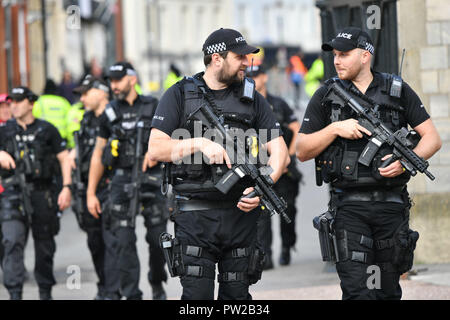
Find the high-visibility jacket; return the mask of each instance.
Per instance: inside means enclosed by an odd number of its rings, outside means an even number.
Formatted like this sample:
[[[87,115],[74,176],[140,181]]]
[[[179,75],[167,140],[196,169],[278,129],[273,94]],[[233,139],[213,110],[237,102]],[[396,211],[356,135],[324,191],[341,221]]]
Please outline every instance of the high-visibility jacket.
[[[74,104],[68,112],[67,117],[67,144],[68,148],[74,148],[75,146],[73,135],[74,132],[80,130],[80,124],[83,118],[85,111],[85,110],[82,103],[80,102],[79,102]]]
[[[60,134],[63,139],[67,140],[67,114],[71,107],[70,103],[64,98],[60,96],[48,94],[46,94],[39,97],[39,98],[35,103],[33,107],[33,116],[37,118],[45,120],[49,122],[55,126],[58,130]]]

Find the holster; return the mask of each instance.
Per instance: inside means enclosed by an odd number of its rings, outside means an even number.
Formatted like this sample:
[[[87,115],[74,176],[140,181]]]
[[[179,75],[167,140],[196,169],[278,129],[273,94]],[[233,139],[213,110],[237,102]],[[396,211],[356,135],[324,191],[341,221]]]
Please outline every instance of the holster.
[[[417,242],[419,238],[419,233],[410,229],[408,225],[408,220],[405,220],[399,227],[396,231],[393,238],[394,242],[393,251],[392,262],[393,266],[397,268],[398,272],[402,274],[408,271],[412,268],[414,257],[413,253],[415,249]]]
[[[184,274],[184,266],[183,262],[182,257],[181,245],[177,239],[172,237],[169,233],[163,232],[160,236],[159,240],[164,256],[166,262],[168,267],[169,272],[172,277],[180,276]]]
[[[248,275],[249,285],[254,284],[261,279],[262,274],[265,260],[265,252],[258,248],[254,248],[251,253],[249,258]]]

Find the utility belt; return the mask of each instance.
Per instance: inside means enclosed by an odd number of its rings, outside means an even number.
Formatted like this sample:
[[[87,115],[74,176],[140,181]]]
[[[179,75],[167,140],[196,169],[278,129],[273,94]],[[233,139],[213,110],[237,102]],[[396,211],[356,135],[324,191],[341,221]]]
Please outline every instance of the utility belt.
[[[230,209],[237,206],[235,202],[225,201],[227,202],[219,201],[200,200],[196,199],[185,199],[178,197],[176,200],[176,211],[186,211],[184,212],[191,211],[203,210],[224,209]]]
[[[369,191],[370,190],[364,191],[348,189],[333,188],[332,192],[336,195],[336,199],[340,202],[348,202],[352,201],[363,202],[369,202],[373,201],[384,202],[392,202],[401,204],[405,204],[408,200],[408,196],[403,191],[404,187],[399,187],[389,190],[382,190],[378,189]]]
[[[197,265],[184,265],[183,256],[188,256],[207,259],[215,263],[218,261],[218,257],[214,256],[201,247],[190,245],[181,244],[179,240],[168,233],[165,232],[160,235],[160,245],[163,251],[164,256],[167,263],[171,277],[182,276],[204,277],[215,281],[215,269]],[[219,273],[217,277],[219,282],[238,282],[247,281],[251,284],[256,283],[261,277],[264,264],[265,256],[264,252],[257,248],[248,247],[244,248],[235,248],[229,251],[219,258],[224,259],[235,259],[248,258],[249,260],[247,272],[227,272]]]

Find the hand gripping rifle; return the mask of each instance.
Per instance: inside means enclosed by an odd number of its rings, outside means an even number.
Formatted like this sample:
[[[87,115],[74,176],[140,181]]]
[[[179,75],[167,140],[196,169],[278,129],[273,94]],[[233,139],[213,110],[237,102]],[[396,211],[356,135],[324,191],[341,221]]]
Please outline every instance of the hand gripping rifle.
[[[280,213],[287,223],[292,222],[286,213],[287,205],[284,199],[278,196],[273,189],[274,182],[268,174],[263,174],[249,159],[245,152],[239,152],[235,140],[227,131],[223,125],[223,121],[214,113],[212,109],[217,109],[215,103],[208,95],[204,87],[196,83],[196,86],[200,89],[208,103],[204,103],[188,116],[188,119],[200,121],[206,126],[211,129],[215,129],[221,139],[225,142],[227,146],[233,145],[237,160],[230,170],[224,174],[220,180],[215,186],[218,190],[225,194],[243,177],[248,176],[255,182],[254,191],[244,197],[250,198],[259,196],[264,207],[272,214]]]
[[[376,116],[374,111],[370,108],[366,108],[362,106],[344,89],[335,82],[330,87],[326,95],[328,99],[342,107],[347,105],[357,114],[359,124],[371,132],[372,136],[368,137],[369,141],[360,156],[358,162],[368,167],[381,146],[385,143],[393,148],[393,156],[382,163],[381,167],[385,167],[399,159],[402,165],[412,176],[416,175],[418,171],[426,174],[429,179],[433,180],[436,178],[427,170],[429,163],[419,156],[413,150],[413,144],[409,138],[410,133],[406,128],[402,128],[394,133],[382,123]]]

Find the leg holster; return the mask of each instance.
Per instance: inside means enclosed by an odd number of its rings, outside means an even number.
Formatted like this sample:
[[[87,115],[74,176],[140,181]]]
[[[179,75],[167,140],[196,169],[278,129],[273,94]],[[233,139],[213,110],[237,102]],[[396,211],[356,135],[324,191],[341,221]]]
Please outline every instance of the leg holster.
[[[373,249],[373,239],[361,234],[354,233],[343,229],[336,231],[336,237],[338,257],[337,262],[345,261],[350,259],[350,260],[363,263],[369,263],[372,257],[372,253],[364,251],[350,251],[348,248],[348,241],[351,240],[368,249]]]
[[[219,273],[218,278],[218,282],[231,282],[236,281],[240,282],[248,280],[250,284],[254,284],[261,279],[265,258],[265,254],[263,250],[255,247],[249,247],[245,248],[235,248],[223,255],[223,259],[233,259],[248,258],[248,267],[247,272],[225,272]]]
[[[410,229],[408,224],[408,220],[406,220],[399,225],[392,238],[382,240],[378,240],[374,243],[377,250],[385,250],[389,249],[391,251],[390,258],[390,262],[377,263],[383,271],[390,272],[398,272],[402,274],[408,271],[412,268],[414,257],[414,251],[419,237],[419,233]]]
[[[109,222],[110,230],[114,230],[120,227],[127,227],[134,228],[135,224],[133,220],[128,215],[128,206],[123,204],[111,204],[109,213]]]
[[[215,262],[216,258],[212,254],[208,253],[205,249],[197,246],[187,245],[181,244],[177,238],[174,238],[169,234],[165,232],[160,235],[160,243],[170,273],[172,277],[179,276],[184,276],[205,277],[214,280],[215,278],[215,269],[197,265],[185,265],[183,259],[183,255],[198,258],[204,258]]]
[[[4,196],[0,197],[0,207],[1,213],[0,218],[0,222],[11,220],[19,220],[24,222],[27,220],[24,215],[21,203],[20,195],[12,195],[10,196]]]

